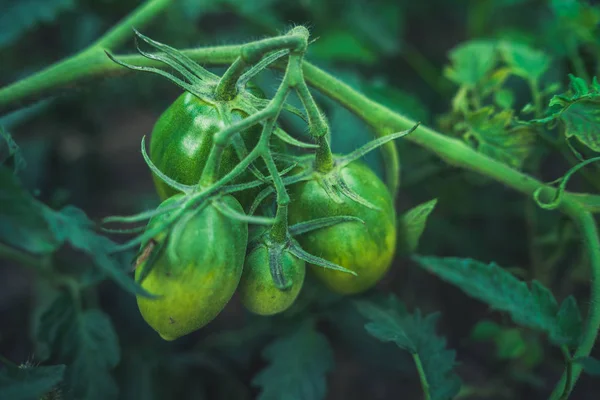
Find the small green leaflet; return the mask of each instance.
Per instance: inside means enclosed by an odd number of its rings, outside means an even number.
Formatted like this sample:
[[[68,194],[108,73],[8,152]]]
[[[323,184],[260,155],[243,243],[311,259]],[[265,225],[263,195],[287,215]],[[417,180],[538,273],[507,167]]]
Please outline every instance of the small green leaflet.
[[[463,129],[467,129],[463,137],[467,140],[475,140],[478,151],[484,154],[515,168],[521,168],[524,162],[534,150],[537,136],[533,127],[525,125],[513,125],[513,112],[509,109],[494,114],[494,108],[490,106],[473,112],[466,112],[465,117],[466,121],[459,126]]]
[[[410,254],[416,251],[421,236],[425,229],[427,220],[437,203],[437,199],[433,199],[409,210],[400,217],[397,224],[399,240],[399,253],[404,254]]]
[[[444,72],[449,79],[458,84],[473,87],[477,85],[496,66],[498,59],[496,49],[497,45],[495,41],[479,40],[474,40],[461,44],[450,51],[449,56],[452,65],[446,68]]]
[[[12,366],[6,366],[0,372],[0,399],[21,400],[38,400],[49,392],[64,379],[65,365],[39,366],[36,367],[24,365],[17,368]]]
[[[356,301],[355,303],[360,313],[370,321],[365,327],[369,334],[383,342],[393,342],[398,346],[412,354],[415,362],[420,361],[428,388],[429,398],[433,400],[446,400],[454,398],[460,390],[461,381],[453,371],[455,364],[455,352],[446,348],[446,340],[435,333],[435,327],[439,314],[431,314],[423,317],[418,309],[414,314],[409,314],[395,296],[391,295],[382,305],[368,301]]]
[[[550,65],[550,59],[548,55],[541,51],[531,48],[527,45],[514,42],[503,41],[499,44],[499,48],[502,59],[511,69],[514,74],[531,81],[538,81],[541,77],[548,69]]]
[[[530,288],[525,282],[521,281],[495,263],[487,264],[469,259],[414,256],[413,259],[423,268],[461,289],[468,295],[488,304],[491,308],[509,313],[514,322],[519,325],[547,333],[551,342],[556,345],[567,345],[575,348],[579,342],[582,330],[582,319],[574,297],[570,296],[559,306],[551,292],[539,282],[534,280]]]
[[[19,147],[14,141],[9,133],[5,131],[3,127],[0,124],[0,166],[4,165],[6,168],[12,169],[13,173],[17,173],[25,168],[26,164],[25,160]]]
[[[107,400],[116,399],[118,395],[117,385],[110,372],[120,362],[120,350],[117,335],[108,316],[100,310],[96,309],[77,311],[72,302],[67,296],[61,295],[45,310],[40,315],[35,334],[39,347],[46,350],[46,356],[50,355],[47,349],[54,349],[55,355],[59,360],[67,365],[66,384],[69,389],[65,394],[74,399],[99,400]]]
[[[334,366],[333,351],[325,336],[315,330],[313,321],[304,321],[300,326],[289,334],[278,338],[264,349],[262,356],[271,363],[267,367],[257,374],[253,380],[253,384],[262,388],[258,400],[321,400],[326,398],[326,374],[332,370]]]
[[[600,131],[600,85],[595,76],[590,86],[582,79],[569,74],[570,80],[570,92],[555,96],[550,100],[549,109],[550,116],[532,122],[547,123],[556,120],[562,121],[564,125],[566,138],[576,137],[579,142],[596,152],[600,152],[600,136],[598,132]]]
[[[584,373],[585,371],[588,375],[596,377],[600,377],[600,360],[596,359],[592,357],[586,357],[579,359],[575,360],[576,362],[581,364],[583,367]]]

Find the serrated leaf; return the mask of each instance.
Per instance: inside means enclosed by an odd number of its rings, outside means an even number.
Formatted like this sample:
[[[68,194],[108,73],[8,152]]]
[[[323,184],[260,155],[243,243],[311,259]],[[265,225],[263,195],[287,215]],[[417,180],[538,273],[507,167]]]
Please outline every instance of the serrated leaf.
[[[571,304],[574,300],[566,300],[560,308],[564,310],[559,322],[559,309],[555,299],[549,290],[537,281],[533,281],[531,290],[525,282],[521,281],[495,263],[485,264],[476,260],[449,257],[445,258],[416,256],[412,257],[420,266],[459,288],[472,297],[484,302],[494,309],[508,313],[516,324],[526,327],[539,330],[548,334],[550,341],[556,345],[563,345],[567,344],[573,346],[578,343],[580,338],[578,332],[581,332],[581,326],[574,315],[579,313],[575,304]]]
[[[495,66],[497,62],[497,58],[496,49],[497,45],[495,41],[478,40],[474,40],[461,44],[450,51],[449,56],[452,65],[445,70],[445,75],[450,79],[456,83],[472,87],[476,86]]]
[[[268,360],[270,364],[256,375],[252,381],[254,385],[261,387],[261,392],[257,399],[262,400],[320,400],[325,398],[326,392],[326,374],[332,370],[334,366],[333,351],[327,339],[320,333],[315,330],[312,322],[305,322],[291,333],[277,339],[265,348],[262,354],[264,358]]]
[[[484,154],[515,168],[521,168],[524,162],[529,156],[534,149],[537,136],[533,127],[526,125],[513,125],[513,115],[512,110],[506,110],[496,113],[492,107],[486,107],[474,112],[467,112],[465,116],[466,120],[463,127],[467,130],[464,136],[466,140],[475,140],[478,151]]]
[[[67,383],[71,389],[74,398],[81,398],[89,400],[109,400],[118,398],[118,391],[116,383],[110,372],[120,362],[120,350],[116,333],[108,316],[98,309],[91,309],[79,314],[71,327],[68,338],[74,343],[73,347],[65,348],[65,356],[73,361],[69,365],[67,376]]]
[[[500,53],[502,58],[511,68],[513,73],[526,79],[536,81],[547,71],[550,65],[550,57],[542,51],[531,48],[525,44],[503,41],[499,46]]]
[[[553,339],[556,342],[560,342],[563,337],[570,338],[574,338],[574,340],[569,340],[566,344],[574,348],[578,344],[578,340],[581,336],[583,332],[583,320],[579,309],[573,296],[568,296],[563,302],[557,314],[557,320],[559,328],[558,332]]]
[[[65,369],[65,365],[53,365],[51,366],[40,366],[36,367],[22,366],[18,368],[12,367],[6,367],[0,371],[0,399],[21,400],[38,400],[50,391],[63,380]]]
[[[67,243],[86,254],[93,260],[95,265],[125,290],[134,294],[149,295],[128,274],[122,266],[110,253],[115,250],[116,244],[107,238],[94,232],[94,223],[88,219],[85,213],[81,210],[73,206],[67,206],[58,212],[47,209],[45,215],[51,231],[56,239],[61,243]]]
[[[417,249],[420,238],[425,229],[427,220],[437,203],[437,199],[433,199],[411,209],[406,212],[399,218],[397,226],[399,239],[398,251],[402,254],[408,254],[413,253]]]
[[[453,371],[455,364],[455,352],[446,348],[446,340],[436,335],[435,327],[439,314],[435,313],[423,317],[418,309],[412,314],[408,314],[403,304],[399,302],[395,296],[391,295],[382,305],[367,301],[356,301],[355,303],[360,313],[371,322],[365,324],[365,329],[374,337],[383,342],[392,342],[413,354],[413,358],[418,359],[421,364],[431,400],[445,400],[454,398],[459,392],[461,383],[459,378]]]
[[[310,45],[308,54],[312,57],[334,62],[337,61],[357,63],[370,65],[377,61],[377,55],[366,45],[360,41],[353,32],[346,30],[340,30],[334,29],[326,32]]]
[[[575,361],[579,363],[583,366],[583,370],[589,375],[596,377],[600,376],[600,360],[596,359],[592,357],[585,357],[575,360]]]
[[[19,38],[25,32],[41,22],[51,22],[62,12],[72,8],[76,5],[73,0],[15,0],[7,2],[9,4],[3,4],[2,13],[0,13],[0,26],[3,28],[0,31],[0,48],[10,44]]]
[[[14,141],[9,133],[5,131],[3,127],[0,124],[0,166],[4,166],[12,170],[16,174],[26,167],[26,162],[18,145]]]
[[[544,123],[557,119],[562,121],[564,125],[566,138],[575,137],[584,145],[596,152],[600,152],[600,135],[598,134],[600,127],[600,85],[595,77],[589,86],[583,79],[570,75],[570,92],[559,95],[555,95],[550,102],[550,116],[538,121]]]

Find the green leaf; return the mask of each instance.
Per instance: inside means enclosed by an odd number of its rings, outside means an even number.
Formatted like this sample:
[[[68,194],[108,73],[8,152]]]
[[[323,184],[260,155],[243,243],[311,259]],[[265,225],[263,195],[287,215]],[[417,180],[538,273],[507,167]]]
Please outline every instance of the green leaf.
[[[74,399],[99,400],[104,399],[108,400],[117,398],[118,392],[116,383],[111,375],[111,371],[120,362],[120,350],[117,335],[109,317],[99,309],[91,309],[80,311],[69,296],[61,294],[44,310],[39,314],[34,335],[38,344],[38,348],[45,349],[43,356],[51,355],[67,365],[66,383],[70,397]]]
[[[565,134],[566,138],[575,137],[584,145],[596,152],[600,152],[600,137],[597,132],[600,128],[600,85],[595,77],[590,86],[582,79],[569,74],[571,82],[569,92],[553,96],[550,102],[549,117],[533,122],[547,123],[557,119],[563,122],[565,129]]]
[[[514,95],[510,90],[506,89],[501,89],[494,92],[494,101],[500,108],[505,109],[512,109],[514,102]]]
[[[373,100],[378,102],[397,112],[401,113],[416,121],[420,121],[424,122],[429,120],[429,111],[425,105],[421,102],[417,96],[400,90],[382,78],[363,83],[360,88],[364,94]]]
[[[95,265],[104,273],[112,279],[125,290],[133,294],[150,295],[130,277],[123,267],[111,253],[115,250],[116,244],[107,238],[94,232],[94,223],[88,219],[85,213],[81,210],[73,206],[67,206],[58,212],[46,208],[46,217],[51,231],[56,239],[61,243],[67,243],[86,254],[93,260]]]
[[[0,370],[0,399],[21,400],[38,400],[43,396],[48,393],[58,384],[63,380],[65,369],[65,365],[53,365],[51,366],[41,366],[35,367],[27,366],[13,367],[7,366],[2,370]]]
[[[439,314],[435,313],[423,317],[418,309],[412,314],[407,313],[406,308],[395,296],[391,295],[383,304],[366,301],[356,301],[355,303],[360,313],[366,318],[371,321],[365,325],[365,329],[374,337],[383,342],[392,342],[411,353],[415,361],[419,360],[428,388],[430,400],[444,400],[454,398],[459,392],[461,383],[459,378],[453,371],[455,364],[455,352],[446,348],[446,340],[435,333],[435,327]]]
[[[6,167],[12,170],[15,174],[17,173],[26,167],[26,162],[19,147],[14,141],[9,133],[4,130],[4,128],[0,125],[0,166],[4,165]]]
[[[524,339],[521,332],[518,328],[513,328],[511,329],[504,329],[495,337],[496,349],[496,357],[501,360],[517,359],[523,355],[527,349],[527,344]]]
[[[261,387],[261,391],[258,400],[317,400],[324,399],[326,394],[326,374],[332,370],[334,366],[333,352],[326,338],[315,330],[312,322],[306,322],[289,334],[278,338],[263,350],[263,357],[268,360],[270,364],[253,378],[253,385]]]
[[[585,372],[589,375],[596,377],[600,376],[600,360],[596,359],[592,357],[586,357],[575,360],[575,361],[581,364],[582,364],[584,372]]]
[[[50,232],[45,217],[45,206],[35,200],[20,184],[17,178],[10,169],[0,166],[0,210],[0,241],[17,248],[36,254],[41,254],[53,252],[58,248],[59,244]]]
[[[397,226],[399,237],[398,251],[402,254],[408,254],[413,253],[417,249],[420,238],[425,229],[427,220],[437,203],[437,199],[433,199],[411,209],[406,212],[399,218]]]
[[[371,65],[377,61],[377,55],[367,46],[363,43],[350,31],[333,29],[326,32],[313,43],[309,47],[308,54],[312,57],[332,62],[347,62]]]
[[[474,326],[471,332],[470,338],[476,341],[485,341],[493,339],[497,335],[502,331],[502,327],[496,323],[492,321],[488,320],[481,320]]]
[[[513,73],[526,79],[534,81],[538,81],[543,74],[547,71],[550,65],[550,57],[544,52],[531,48],[525,44],[503,41],[499,46],[500,53],[502,58],[511,68]]]
[[[74,0],[13,0],[13,1],[3,5],[0,15],[0,26],[3,28],[0,31],[0,48],[8,45],[15,41],[26,31],[32,28],[41,22],[51,22],[62,12],[74,8],[75,4]]]
[[[581,324],[581,316],[573,298],[565,300],[560,308],[550,291],[537,281],[532,282],[531,288],[495,263],[487,264],[469,259],[414,256],[413,259],[423,268],[463,290],[466,294],[488,304],[491,308],[509,313],[515,323],[522,326],[539,330],[548,334],[551,342],[556,345],[563,345],[576,346],[580,340]]]
[[[460,85],[465,85],[471,87],[475,86],[489,73],[490,73],[497,63],[496,42],[483,40],[474,40],[461,44],[450,51],[449,56],[451,62],[451,66],[446,68],[445,75],[451,80]]]
[[[526,160],[534,149],[537,136],[532,126],[524,125],[513,125],[513,114],[512,110],[505,110],[495,114],[493,107],[485,107],[474,112],[467,112],[465,116],[466,122],[460,125],[461,128],[466,129],[464,136],[466,140],[475,140],[478,151],[484,154],[515,168],[521,168]]]
[[[69,366],[67,381],[73,392],[74,397],[89,400],[103,400],[116,399],[118,394],[117,386],[110,372],[120,362],[120,352],[117,335],[108,316],[98,309],[91,309],[79,314],[71,327],[68,338],[74,345],[66,350],[65,356],[69,357],[72,361]]]

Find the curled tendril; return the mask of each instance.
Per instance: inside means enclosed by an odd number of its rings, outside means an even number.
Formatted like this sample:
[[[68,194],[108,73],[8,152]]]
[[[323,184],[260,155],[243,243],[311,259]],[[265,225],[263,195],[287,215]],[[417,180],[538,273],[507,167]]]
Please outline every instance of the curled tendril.
[[[563,177],[549,183],[554,184],[560,182],[559,186],[554,195],[551,201],[546,203],[540,199],[541,194],[545,187],[540,187],[535,190],[533,194],[533,197],[538,206],[544,209],[549,210],[553,210],[559,207],[563,198],[568,182],[572,175],[585,166],[594,162],[600,161],[600,157],[596,157],[582,162],[571,168]]]

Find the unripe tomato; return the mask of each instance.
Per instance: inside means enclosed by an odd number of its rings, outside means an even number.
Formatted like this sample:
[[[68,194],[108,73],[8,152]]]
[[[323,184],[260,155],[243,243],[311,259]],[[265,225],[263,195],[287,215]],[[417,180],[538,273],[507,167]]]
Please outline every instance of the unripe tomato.
[[[160,116],[153,129],[150,141],[150,158],[159,169],[170,178],[187,185],[193,185],[198,183],[213,146],[213,135],[223,129],[226,125],[225,121],[230,118],[233,123],[248,116],[240,110],[223,111],[231,114],[225,117],[216,106],[205,102],[188,91],[180,96]],[[222,156],[219,173],[219,178],[232,170],[239,161],[233,146],[229,145],[225,149]],[[153,174],[154,184],[162,201],[178,192]],[[247,147],[256,145],[262,126],[256,125],[241,133]],[[247,174],[246,180],[251,180],[253,175]]]
[[[284,290],[277,288],[274,283],[270,269],[269,251],[264,243],[253,249],[246,259],[243,273],[238,290],[242,304],[250,311],[263,316],[273,315],[285,311],[294,303],[303,285],[306,271],[305,262],[286,250],[283,251],[281,260],[283,273],[286,279],[290,282],[290,286]]]
[[[296,238],[304,250],[355,272],[357,276],[311,264],[311,269],[322,282],[335,292],[343,294],[352,294],[362,292],[374,286],[384,275],[390,267],[395,251],[396,240],[395,211],[391,195],[383,182],[363,163],[356,161],[342,168],[337,167],[329,174],[339,174],[347,186],[357,194],[380,210],[369,208],[343,195],[339,196],[343,203],[336,203],[328,194],[324,186],[327,180],[322,174],[315,172],[312,179],[289,187],[291,202],[289,206],[289,222],[293,224],[318,218],[347,215],[358,217],[366,223],[346,222],[306,233]]]
[[[241,277],[247,244],[248,234],[247,223],[229,218],[221,214],[213,204],[209,203],[201,209],[189,215],[185,215],[173,226],[167,242],[160,251],[152,266],[146,263],[148,258],[138,263],[135,274],[137,280],[142,287],[152,294],[161,296],[155,299],[140,296],[136,297],[143,319],[166,340],[173,340],[199,329],[207,324],[219,314],[234,294]],[[230,195],[219,199],[236,211],[243,212],[240,203]],[[148,224],[149,229],[161,223],[169,214],[153,217]],[[167,234],[160,234],[149,244],[158,247],[166,238]],[[177,195],[163,202],[160,207],[168,206],[182,195]],[[150,272],[144,270],[151,266]]]

